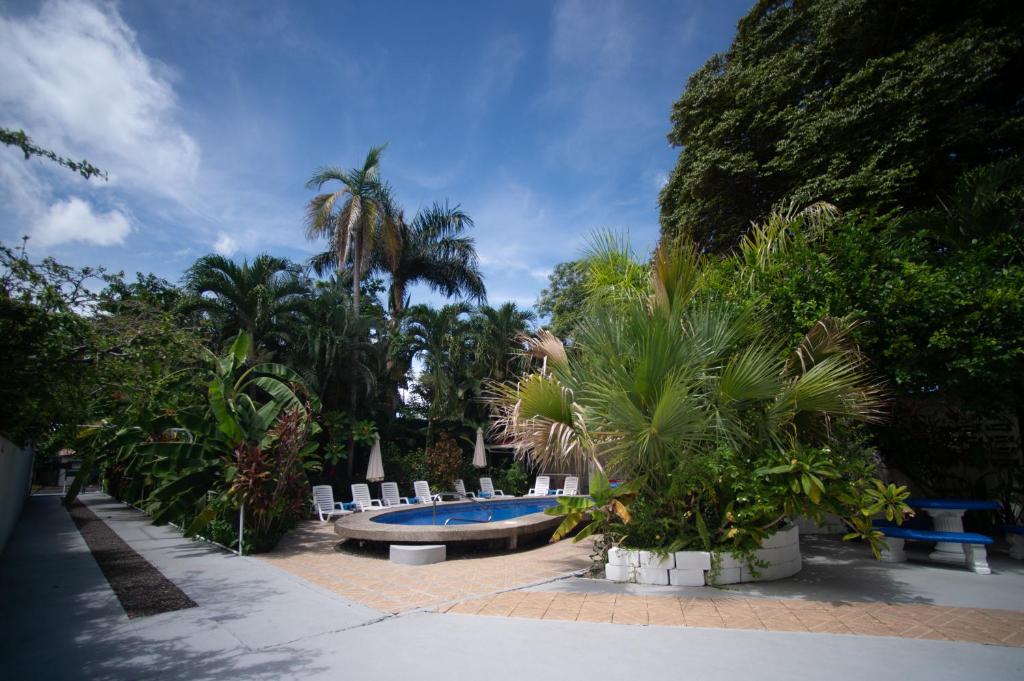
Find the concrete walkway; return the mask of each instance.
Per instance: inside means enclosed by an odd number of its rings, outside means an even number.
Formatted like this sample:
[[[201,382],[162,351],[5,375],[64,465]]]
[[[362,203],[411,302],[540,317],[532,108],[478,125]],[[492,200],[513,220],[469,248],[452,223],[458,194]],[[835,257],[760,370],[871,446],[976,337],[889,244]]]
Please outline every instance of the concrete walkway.
[[[389,617],[328,592],[258,560],[237,557],[182,538],[171,528],[153,528],[141,515],[100,495],[83,499],[112,529],[199,604],[197,608],[128,620],[58,499],[31,497],[0,563],[0,679],[342,679],[408,676],[503,679],[546,678],[564,680],[568,674],[629,678],[643,676],[713,679],[752,678],[762,680],[785,679],[827,671],[831,681],[861,680],[878,677],[937,681],[966,678],[995,679],[1024,678],[1024,651],[1014,648],[950,642],[916,641],[860,636],[583,623],[425,613]]]

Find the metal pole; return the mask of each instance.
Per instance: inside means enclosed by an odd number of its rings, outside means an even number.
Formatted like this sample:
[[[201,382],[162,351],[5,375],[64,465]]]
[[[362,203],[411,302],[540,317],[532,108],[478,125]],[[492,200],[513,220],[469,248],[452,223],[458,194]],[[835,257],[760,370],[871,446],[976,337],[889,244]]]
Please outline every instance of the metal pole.
[[[242,504],[240,508],[239,519],[238,542],[238,555],[241,556],[243,555],[243,543],[244,521],[244,504]]]
[[[432,497],[432,525],[436,525],[436,497]]]

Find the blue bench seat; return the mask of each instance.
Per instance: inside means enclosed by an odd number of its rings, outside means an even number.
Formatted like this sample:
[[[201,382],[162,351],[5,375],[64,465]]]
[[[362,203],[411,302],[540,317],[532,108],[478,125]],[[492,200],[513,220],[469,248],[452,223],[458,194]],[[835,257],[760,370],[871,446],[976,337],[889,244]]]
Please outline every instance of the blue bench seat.
[[[967,532],[961,533],[888,526],[875,526],[888,537],[917,541],[944,542],[953,543],[989,545],[993,544],[993,539],[985,535]]]
[[[913,541],[938,542],[963,544],[966,567],[978,574],[992,574],[987,562],[985,546],[993,544],[993,538],[978,533],[941,531],[895,526],[883,521],[874,523],[874,527],[887,537],[887,549],[882,552],[882,560],[888,562],[905,562],[907,558],[904,548],[904,542],[908,540]]]

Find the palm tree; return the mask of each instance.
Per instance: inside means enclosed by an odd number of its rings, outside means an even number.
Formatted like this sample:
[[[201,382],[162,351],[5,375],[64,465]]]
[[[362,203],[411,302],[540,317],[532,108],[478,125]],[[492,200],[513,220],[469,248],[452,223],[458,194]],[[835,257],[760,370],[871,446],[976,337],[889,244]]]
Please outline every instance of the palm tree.
[[[466,375],[467,362],[472,343],[469,318],[470,308],[465,302],[434,308],[423,305],[412,306],[406,313],[405,332],[411,351],[423,361],[424,369],[419,378],[422,393],[428,404],[428,424],[427,443],[429,447],[430,428],[433,420],[454,416],[458,409],[461,385]]]
[[[327,183],[340,183],[337,191],[321,193],[311,199],[307,207],[306,235],[309,240],[327,237],[330,249],[312,258],[311,263],[319,274],[333,268],[340,270],[350,264],[352,277],[352,318],[359,318],[362,277],[369,266],[375,243],[379,243],[385,253],[396,253],[400,248],[400,235],[396,212],[390,189],[379,177],[380,158],[385,146],[370,148],[362,166],[348,170],[335,167],[322,167],[307,181],[307,187],[320,191]],[[348,478],[352,477],[355,454],[355,439],[349,439]],[[354,418],[357,405],[357,386],[353,381],[350,392],[351,410]],[[359,365],[359,351],[353,347],[352,356],[352,367]]]
[[[345,170],[335,167],[321,167],[306,184],[307,188],[319,190],[326,184],[336,182],[342,185],[336,191],[319,194],[311,199],[307,207],[306,234],[308,240],[327,238],[330,246],[329,250],[311,258],[311,263],[320,275],[333,268],[341,269],[350,264],[352,271],[352,305],[354,312],[359,310],[361,277],[367,272],[375,244],[379,242],[387,254],[397,252],[400,247],[400,235],[390,187],[379,178],[380,157],[386,145],[370,148],[362,167]]]
[[[515,372],[522,357],[524,347],[521,339],[530,332],[530,324],[536,320],[536,314],[528,309],[521,309],[513,302],[507,302],[497,308],[485,305],[481,306],[475,319],[475,350],[478,373],[482,378],[497,381],[504,381],[510,372]]]
[[[309,303],[306,321],[296,335],[291,358],[292,364],[303,376],[306,382],[320,397],[327,409],[336,409],[340,404],[344,385],[352,383],[364,387],[367,393],[376,386],[377,374],[373,360],[379,352],[373,343],[366,341],[375,320],[366,313],[354,319],[349,305],[350,297],[345,281],[335,276],[328,280],[317,282]],[[343,359],[351,356],[356,350],[360,360],[355,366],[347,366]]]
[[[372,266],[373,271],[385,272],[390,276],[389,304],[393,327],[397,328],[408,304],[407,291],[410,285],[421,282],[448,298],[464,295],[479,302],[486,298],[486,292],[473,239],[464,233],[474,225],[472,219],[457,206],[436,203],[428,209],[418,212],[410,223],[399,220],[399,248],[394,250],[377,249]]]
[[[219,255],[211,254],[198,259],[184,274],[184,287],[191,297],[183,304],[185,308],[204,312],[209,315],[216,328],[219,339],[224,340],[234,337],[241,331],[248,333],[256,346],[277,353],[287,342],[296,317],[304,310],[307,302],[308,283],[299,266],[286,259],[265,254],[258,255],[251,263],[244,259],[239,263]]]

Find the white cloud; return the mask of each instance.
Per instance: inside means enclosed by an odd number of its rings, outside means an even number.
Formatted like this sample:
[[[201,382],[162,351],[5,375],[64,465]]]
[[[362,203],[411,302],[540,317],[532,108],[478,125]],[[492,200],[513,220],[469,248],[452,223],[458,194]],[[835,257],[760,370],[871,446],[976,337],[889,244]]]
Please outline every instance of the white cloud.
[[[0,18],[0,101],[4,124],[25,128],[37,143],[74,157],[86,157],[110,174],[110,186],[124,184],[181,200],[191,190],[199,168],[200,151],[196,141],[177,123],[177,101],[165,66],[148,58],[139,47],[135,35],[112,6],[99,6],[83,0],[52,0],[43,4],[36,15]]]
[[[32,243],[43,248],[69,242],[82,242],[105,246],[122,244],[132,228],[129,218],[119,210],[111,210],[107,212],[96,212],[88,202],[76,197],[54,203],[33,225],[31,231]]]
[[[232,256],[238,249],[238,243],[234,237],[223,232],[219,232],[217,240],[213,244],[212,246],[215,252],[221,255],[228,257]]]

